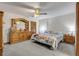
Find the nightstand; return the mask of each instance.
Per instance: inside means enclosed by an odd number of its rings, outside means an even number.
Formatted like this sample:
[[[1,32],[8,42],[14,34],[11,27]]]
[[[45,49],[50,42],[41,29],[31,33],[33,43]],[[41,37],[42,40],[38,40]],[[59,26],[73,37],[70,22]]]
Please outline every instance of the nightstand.
[[[74,44],[75,42],[75,36],[69,35],[70,34],[65,34],[64,37],[64,41],[65,43]]]

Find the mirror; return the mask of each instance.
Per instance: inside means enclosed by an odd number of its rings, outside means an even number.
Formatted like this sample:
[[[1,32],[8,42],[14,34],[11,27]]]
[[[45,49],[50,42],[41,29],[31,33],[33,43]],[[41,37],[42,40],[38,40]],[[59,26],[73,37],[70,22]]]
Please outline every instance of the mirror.
[[[23,30],[21,31],[25,30],[28,30],[29,32],[29,21],[26,20],[22,18],[15,18],[17,19],[12,19],[12,22],[11,29],[16,30]]]
[[[17,21],[16,24],[17,31],[18,30],[24,30],[25,28],[25,22],[21,21]]]

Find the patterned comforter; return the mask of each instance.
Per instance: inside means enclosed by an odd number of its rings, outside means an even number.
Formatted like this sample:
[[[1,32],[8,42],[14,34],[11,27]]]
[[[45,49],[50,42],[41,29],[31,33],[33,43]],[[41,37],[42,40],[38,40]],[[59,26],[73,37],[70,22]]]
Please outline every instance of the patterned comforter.
[[[61,41],[63,40],[63,35],[59,34],[61,35],[54,35],[56,34],[51,35],[39,34],[33,34],[31,39],[32,39],[39,42],[50,45],[52,47],[54,48],[52,49],[57,49],[58,45],[60,42]]]

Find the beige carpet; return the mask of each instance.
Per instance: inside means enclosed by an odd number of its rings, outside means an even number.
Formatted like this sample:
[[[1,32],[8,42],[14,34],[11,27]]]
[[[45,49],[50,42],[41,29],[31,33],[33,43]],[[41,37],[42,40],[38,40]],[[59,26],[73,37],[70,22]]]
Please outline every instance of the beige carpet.
[[[69,55],[74,55],[74,54],[72,54],[73,52],[70,52],[70,54],[69,53],[66,53],[66,49],[65,48],[67,47],[66,44],[63,44],[64,43],[60,44],[60,47],[57,50],[51,50],[45,46],[42,46],[43,45],[37,44],[37,43],[33,43],[30,39],[29,41],[21,42],[21,43],[13,44],[13,45],[5,45],[5,47],[4,47],[4,53],[3,54],[4,56],[69,56]],[[66,47],[63,47],[63,46],[66,46]],[[64,49],[65,49],[65,52]],[[62,47],[61,47],[62,46]],[[70,47],[70,46],[69,47]],[[71,48],[72,49],[72,48]],[[63,49],[63,50],[62,50]],[[68,50],[68,49],[67,49]],[[73,51],[73,50],[72,50]]]

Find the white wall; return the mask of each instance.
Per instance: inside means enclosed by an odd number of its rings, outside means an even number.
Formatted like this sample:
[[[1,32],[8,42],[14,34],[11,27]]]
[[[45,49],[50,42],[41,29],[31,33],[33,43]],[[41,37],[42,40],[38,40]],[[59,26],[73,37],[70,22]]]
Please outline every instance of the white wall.
[[[76,14],[74,13],[69,13],[71,14],[67,14],[65,15],[59,16],[52,18],[41,20],[39,20],[39,28],[40,30],[42,26],[45,26],[47,29],[47,31],[60,32],[66,33],[71,31],[75,29],[75,28]]]
[[[39,32],[43,32],[47,30],[47,19],[43,19],[45,20],[39,20]]]

